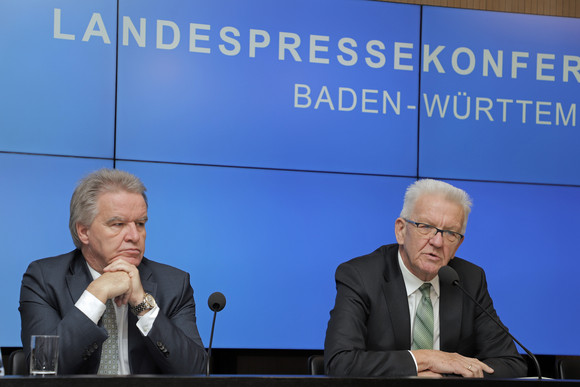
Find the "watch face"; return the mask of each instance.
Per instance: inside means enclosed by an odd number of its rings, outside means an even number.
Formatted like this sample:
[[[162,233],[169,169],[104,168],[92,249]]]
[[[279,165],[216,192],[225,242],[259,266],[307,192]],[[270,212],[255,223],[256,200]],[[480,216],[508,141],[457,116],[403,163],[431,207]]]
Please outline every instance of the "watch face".
[[[152,308],[155,306],[155,301],[152,295],[147,293],[145,297],[145,300],[149,307]]]

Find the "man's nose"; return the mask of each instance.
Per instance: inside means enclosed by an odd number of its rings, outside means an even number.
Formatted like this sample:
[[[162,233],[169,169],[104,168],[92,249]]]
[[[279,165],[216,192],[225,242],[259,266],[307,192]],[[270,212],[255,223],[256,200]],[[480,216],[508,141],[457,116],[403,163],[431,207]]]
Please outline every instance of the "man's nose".
[[[125,235],[125,239],[128,241],[132,241],[137,242],[140,238],[140,234],[135,223],[131,222],[127,224],[126,234]]]
[[[443,231],[437,229],[435,235],[430,238],[430,243],[433,245],[438,246],[442,246],[444,241],[443,240]]]

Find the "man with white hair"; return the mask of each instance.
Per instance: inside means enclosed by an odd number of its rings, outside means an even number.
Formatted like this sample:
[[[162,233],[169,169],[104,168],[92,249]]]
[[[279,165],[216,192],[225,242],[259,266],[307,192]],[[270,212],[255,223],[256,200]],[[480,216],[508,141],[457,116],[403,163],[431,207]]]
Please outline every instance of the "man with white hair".
[[[449,375],[468,377],[522,377],[527,375],[527,364],[517,351],[512,339],[472,302],[450,283],[440,282],[438,274],[441,267],[448,265],[456,271],[463,286],[492,316],[497,316],[489,293],[483,269],[454,255],[464,239],[471,201],[466,192],[442,181],[423,179],[411,184],[406,191],[403,208],[395,223],[396,244],[382,246],[372,253],[341,264],[336,271],[337,298],[327,328],[324,353],[326,374],[338,376],[413,376],[438,377]]]

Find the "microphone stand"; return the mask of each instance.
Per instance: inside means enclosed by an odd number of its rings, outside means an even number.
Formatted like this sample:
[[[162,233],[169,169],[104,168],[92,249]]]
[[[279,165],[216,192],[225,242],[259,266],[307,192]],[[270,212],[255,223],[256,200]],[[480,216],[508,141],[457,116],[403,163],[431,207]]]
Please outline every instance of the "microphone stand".
[[[538,361],[536,357],[519,341],[504,327],[481,305],[460,285],[458,280],[453,280],[452,284],[457,287],[466,295],[492,320],[506,333],[531,357],[535,364],[536,369],[538,374],[538,380],[542,379],[540,366]]]
[[[214,332],[216,318],[217,314],[217,310],[214,310],[214,313],[212,325],[210,336],[210,341],[208,349],[208,357],[206,367],[206,376],[210,376],[210,364],[211,356],[212,344]]]
[[[212,324],[210,336],[210,340],[208,350],[208,356],[206,366],[206,377],[210,375],[210,368],[211,354],[213,339],[216,317],[218,312],[225,308],[226,302],[225,296],[219,292],[214,292],[209,296],[208,301],[208,305],[210,310],[214,311],[213,321]]]

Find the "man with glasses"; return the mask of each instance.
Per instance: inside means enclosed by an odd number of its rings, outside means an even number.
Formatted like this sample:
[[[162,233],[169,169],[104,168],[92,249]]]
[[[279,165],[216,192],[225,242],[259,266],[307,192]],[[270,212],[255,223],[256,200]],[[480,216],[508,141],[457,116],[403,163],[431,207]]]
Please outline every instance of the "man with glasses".
[[[334,308],[331,312],[326,335],[324,356],[326,373],[335,376],[414,376],[439,377],[449,375],[468,377],[522,377],[527,375],[527,364],[519,354],[511,338],[474,304],[449,283],[440,283],[438,273],[441,267],[448,265],[457,272],[462,286],[484,306],[492,315],[497,316],[487,287],[484,271],[479,267],[454,255],[463,241],[472,201],[465,191],[438,180],[424,179],[411,184],[407,189],[400,217],[395,220],[395,234],[398,244],[384,245],[372,253],[341,264],[336,271],[337,294]]]

